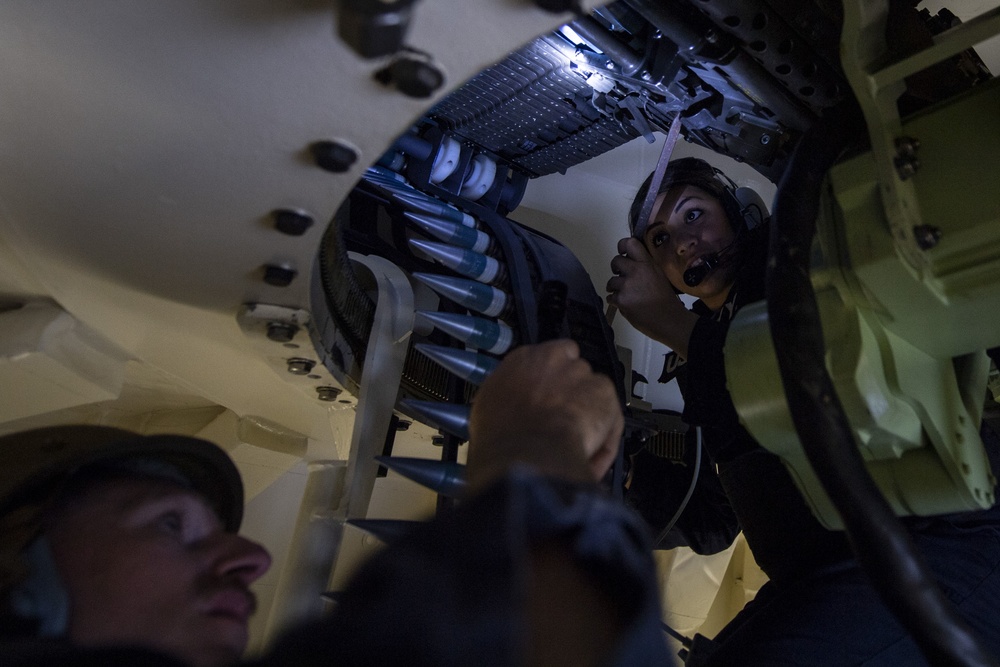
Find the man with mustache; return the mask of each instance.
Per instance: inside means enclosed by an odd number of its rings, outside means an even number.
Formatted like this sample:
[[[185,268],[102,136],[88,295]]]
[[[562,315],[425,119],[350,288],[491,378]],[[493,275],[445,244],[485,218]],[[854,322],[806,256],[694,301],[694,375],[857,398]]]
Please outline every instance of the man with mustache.
[[[374,557],[349,584],[335,614],[289,631],[256,665],[467,664],[668,664],[648,541],[639,520],[597,487],[617,454],[624,421],[611,380],[593,373],[574,342],[563,340],[515,349],[480,388],[473,405],[468,475],[470,494],[451,514],[423,525]],[[198,438],[168,435],[143,436],[104,426],[61,426],[0,436],[0,649],[5,665],[181,665],[219,667],[238,661],[247,643],[247,622],[255,606],[248,586],[265,573],[271,562],[265,548],[236,534],[244,506],[238,471],[221,448]]]
[[[243,491],[238,472],[224,451],[200,439],[169,435],[141,436],[124,430],[95,426],[61,426],[33,430],[0,438],[4,466],[2,475],[2,584],[6,603],[0,627],[11,643],[3,650],[14,657],[21,651],[39,661],[59,662],[78,648],[104,651],[119,647],[149,648],[178,658],[196,667],[212,667],[237,661],[247,644],[247,624],[256,602],[248,587],[270,567],[270,556],[263,547],[236,534],[243,513]]]

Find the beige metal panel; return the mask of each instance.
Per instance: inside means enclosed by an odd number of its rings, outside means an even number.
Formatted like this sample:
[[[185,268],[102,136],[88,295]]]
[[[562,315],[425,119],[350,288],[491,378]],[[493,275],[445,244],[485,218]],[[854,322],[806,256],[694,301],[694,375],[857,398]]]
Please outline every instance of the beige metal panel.
[[[328,406],[295,390],[251,351],[234,319],[242,304],[256,302],[308,309],[306,282],[322,228],[359,175],[435,99],[415,100],[378,85],[371,75],[386,62],[361,60],[336,37],[335,7],[329,2],[205,0],[165,3],[152,1],[34,2],[16,0],[0,5],[0,89],[0,237],[30,274],[63,308],[132,355],[172,375],[189,390],[238,413],[257,415],[320,440],[330,440]],[[518,45],[570,18],[546,13],[525,1],[441,0],[417,5],[408,44],[430,54],[448,78],[441,95]],[[308,144],[321,139],[341,139],[357,148],[361,158],[347,174],[333,175],[319,170],[304,157]],[[278,207],[293,207],[313,213],[318,223],[302,237],[285,237],[270,228],[269,213]],[[298,269],[298,278],[287,288],[268,286],[261,279],[262,265],[281,263]]]
[[[47,301],[31,302],[20,308],[0,313],[0,386],[4,387],[0,410],[0,424],[45,413],[114,399],[118,397],[124,380],[126,359],[122,353],[60,308]]]

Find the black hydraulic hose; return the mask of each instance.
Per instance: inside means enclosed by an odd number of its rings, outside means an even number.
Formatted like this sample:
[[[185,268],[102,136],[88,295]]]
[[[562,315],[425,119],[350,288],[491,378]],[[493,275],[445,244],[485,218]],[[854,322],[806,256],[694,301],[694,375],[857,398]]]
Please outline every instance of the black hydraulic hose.
[[[770,326],[785,391],[795,427],[809,461],[841,517],[856,556],[879,596],[911,635],[931,665],[981,667],[999,665],[944,596],[910,536],[869,476],[824,363],[824,344],[816,299],[809,278],[809,264],[823,178],[850,140],[858,136],[860,113],[852,99],[849,109],[833,108],[802,137],[780,181],[774,207],[766,284]]]

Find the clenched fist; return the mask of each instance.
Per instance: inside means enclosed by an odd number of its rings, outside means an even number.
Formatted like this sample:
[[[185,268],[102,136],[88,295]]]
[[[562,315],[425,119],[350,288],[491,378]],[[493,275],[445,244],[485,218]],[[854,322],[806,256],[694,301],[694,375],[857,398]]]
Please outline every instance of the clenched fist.
[[[520,347],[509,354],[478,390],[472,406],[467,474],[472,491],[480,490],[518,463],[528,464],[544,474],[571,480],[597,482],[607,472],[617,453],[623,428],[623,416],[615,388],[608,377],[593,372],[588,362],[580,358],[578,344],[569,340],[556,340],[540,344]]]

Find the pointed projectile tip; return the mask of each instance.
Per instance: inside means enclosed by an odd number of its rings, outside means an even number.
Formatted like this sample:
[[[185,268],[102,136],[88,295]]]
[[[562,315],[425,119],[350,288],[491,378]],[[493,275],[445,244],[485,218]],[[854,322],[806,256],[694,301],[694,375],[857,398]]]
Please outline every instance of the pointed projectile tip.
[[[404,399],[399,402],[402,407],[415,415],[422,421],[438,429],[446,432],[463,440],[469,440],[469,429],[470,407],[466,405],[408,399]]]
[[[389,469],[405,477],[442,495],[450,497],[458,497],[463,493],[465,486],[465,467],[458,463],[408,457],[376,456],[376,460]]]
[[[421,193],[408,183],[404,177],[397,175],[394,177],[384,174],[367,172],[362,176],[367,182],[390,191],[405,194],[419,195]]]
[[[396,191],[392,195],[398,202],[411,209],[444,219],[451,222],[463,224],[467,227],[476,227],[476,220],[471,216],[446,203],[440,201],[418,191],[404,193]]]
[[[500,289],[469,279],[418,272],[414,272],[412,276],[431,288],[441,296],[467,309],[481,313],[490,317],[498,317],[506,312],[510,300],[509,295]]]
[[[411,206],[419,211],[430,214],[446,206],[437,200],[423,193],[416,190],[404,192],[400,190],[395,193],[394,198],[403,203]]]
[[[399,183],[406,183],[407,179],[401,174],[389,168],[378,165],[374,165],[367,168],[363,174],[363,178],[370,180],[380,180],[391,181]]]
[[[443,242],[480,253],[488,252],[493,246],[492,237],[474,225],[468,226],[457,221],[409,211],[405,211],[403,216],[423,232]]]
[[[465,381],[478,385],[482,383],[495,369],[499,361],[491,357],[473,351],[424,343],[414,345],[418,351]]]
[[[413,239],[409,239],[410,246],[418,249],[439,263],[475,281],[486,283],[491,283],[506,276],[501,273],[501,265],[496,259],[475,251],[449,244]]]
[[[417,212],[409,211],[404,211],[403,214],[405,218],[419,227],[426,230],[440,230],[443,232],[452,233],[455,228],[460,224],[445,219]]]
[[[418,521],[394,519],[348,519],[347,523],[372,535],[384,543],[389,544],[402,536],[423,522]]]
[[[411,246],[417,248],[425,253],[435,259],[439,259],[443,252],[451,256],[457,256],[460,260],[460,254],[463,250],[457,247],[434,242],[411,238],[407,241]]]

